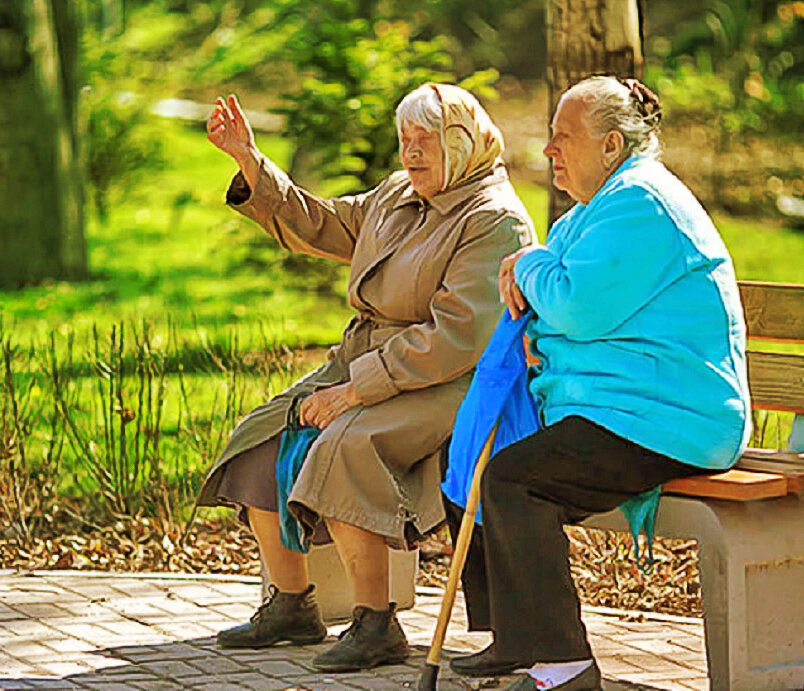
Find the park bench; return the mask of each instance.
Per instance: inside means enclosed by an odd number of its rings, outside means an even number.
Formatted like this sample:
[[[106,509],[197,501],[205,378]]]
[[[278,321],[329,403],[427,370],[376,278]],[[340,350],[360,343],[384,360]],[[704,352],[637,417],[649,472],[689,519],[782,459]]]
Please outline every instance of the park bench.
[[[667,537],[692,538],[698,541],[707,654],[711,691],[747,691],[801,689],[804,685],[804,495],[804,454],[749,449],[732,471],[676,480],[665,485],[657,516],[656,533]],[[757,409],[804,413],[804,355],[768,352],[770,343],[804,343],[804,285],[740,282],[750,342],[748,361],[752,405]],[[310,571],[326,621],[348,618],[351,612],[351,592],[334,546],[314,547],[310,556]],[[390,552],[391,596],[401,607],[413,606],[417,552]],[[620,510],[588,518],[585,526],[624,531],[628,529]],[[263,593],[267,594],[268,578],[263,568]],[[766,346],[759,350],[752,347],[759,340]]]
[[[804,688],[804,493],[804,453],[749,449],[731,471],[676,480],[665,484],[657,516],[656,534],[673,538],[693,538],[698,542],[706,645],[711,691],[754,691]],[[739,282],[749,336],[748,370],[753,409],[795,413],[795,429],[804,424],[804,357],[783,346],[773,353],[774,344],[804,344],[804,285]],[[587,519],[585,526],[625,531],[627,526],[620,511],[615,511]]]

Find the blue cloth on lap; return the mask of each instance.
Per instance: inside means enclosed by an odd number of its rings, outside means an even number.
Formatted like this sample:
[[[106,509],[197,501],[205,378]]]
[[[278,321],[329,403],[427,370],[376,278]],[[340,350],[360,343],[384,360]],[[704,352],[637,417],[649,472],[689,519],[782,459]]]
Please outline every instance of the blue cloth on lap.
[[[321,430],[311,427],[301,427],[296,424],[290,423],[281,434],[279,451],[276,462],[275,471],[277,490],[277,500],[281,542],[284,547],[295,552],[304,553],[309,552],[309,541],[305,541],[301,525],[289,510],[287,505],[288,499],[311,445],[319,435]]]

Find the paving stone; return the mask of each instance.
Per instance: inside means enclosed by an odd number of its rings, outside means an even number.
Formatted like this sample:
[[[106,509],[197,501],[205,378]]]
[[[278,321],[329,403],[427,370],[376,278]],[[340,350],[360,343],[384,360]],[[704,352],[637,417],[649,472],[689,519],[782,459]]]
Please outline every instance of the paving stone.
[[[608,676],[618,677],[633,674],[637,674],[643,672],[644,668],[635,665],[621,659],[617,656],[598,658],[598,663],[602,673]]]
[[[4,604],[0,603],[0,622],[17,620],[24,619],[25,615],[18,611]]]
[[[53,658],[57,653],[53,650],[28,638],[19,638],[19,639],[6,642],[3,646],[3,652],[10,656],[20,659],[33,659],[37,657]]]
[[[660,657],[646,654],[627,654],[618,656],[623,662],[631,664],[646,672],[662,674],[666,676],[670,674],[687,676],[689,672],[685,668],[675,663]]]
[[[188,677],[181,680],[184,687],[200,690],[217,691],[221,689],[244,689],[249,688],[227,677],[203,676],[197,677]]]
[[[672,639],[675,644],[682,648],[684,648],[695,653],[705,654],[705,640],[703,635],[675,635]]]
[[[84,652],[97,650],[99,648],[95,644],[87,641],[72,637],[57,635],[42,641],[43,645],[59,653]]]
[[[142,663],[138,666],[145,671],[150,672],[159,677],[174,678],[180,678],[198,675],[199,669],[182,660],[162,660]]]
[[[681,678],[690,679],[684,675],[667,673],[645,672],[640,674],[630,675],[625,678],[630,682],[638,684],[643,684],[654,687],[659,687],[663,689],[672,687],[675,691],[682,687],[678,686],[671,686],[678,683],[677,680]],[[701,677],[701,682],[705,681],[705,677]]]
[[[138,689],[142,689],[150,691],[170,691],[174,689],[182,689],[186,687],[182,684],[172,681],[156,679],[152,681],[140,681],[136,682],[136,686]]]
[[[11,635],[16,636],[41,638],[55,635],[54,629],[34,619],[20,619],[16,620],[7,620],[0,623],[0,635]]]
[[[356,687],[352,684],[344,683],[338,677],[306,676],[293,679],[293,683],[300,687],[314,691],[348,690],[355,691]]]
[[[87,578],[80,582],[75,581],[65,584],[65,589],[88,600],[95,602],[103,602],[118,594],[114,590],[111,582],[104,578],[98,579]]]
[[[289,682],[279,679],[270,678],[263,675],[254,674],[248,675],[238,675],[237,680],[238,684],[244,688],[256,691],[283,691],[289,688]]]
[[[280,659],[276,660],[259,660],[247,665],[251,670],[266,674],[275,677],[295,677],[301,675],[309,675],[312,670],[295,662]]]
[[[104,652],[107,654],[124,659],[140,659],[148,657],[162,659],[161,654],[162,646],[134,645],[124,645],[120,646],[106,648]]]
[[[142,687],[135,685],[121,682],[117,683],[111,683],[107,681],[93,682],[89,682],[82,680],[81,683],[82,688],[99,689],[105,691],[137,691]]]
[[[164,609],[160,609],[155,603],[161,602],[158,600],[130,598],[126,599],[116,600],[106,605],[107,611],[113,612],[119,615],[125,615],[126,618],[139,620],[149,617],[164,617],[166,613]]]
[[[613,622],[602,620],[596,620],[598,621],[584,622],[589,634],[611,636],[622,632],[622,629]]]
[[[98,682],[117,683],[133,683],[144,680],[152,680],[156,677],[152,673],[146,672],[139,668],[130,666],[110,668],[101,670],[97,670],[93,673],[86,674],[81,676],[82,681],[87,680],[92,683]]]
[[[14,679],[10,679],[0,676],[0,686],[4,691],[8,690],[21,689],[28,689],[35,688],[23,680]]]
[[[234,660],[218,655],[211,655],[203,657],[198,657],[191,660],[190,664],[198,670],[205,673],[215,675],[228,674],[247,671],[248,667]]]
[[[207,611],[195,604],[176,598],[166,598],[156,599],[149,601],[152,606],[165,612],[172,615],[188,615],[205,617],[211,614],[220,617],[219,613]]]
[[[171,585],[170,592],[175,596],[194,603],[199,604],[224,603],[231,602],[233,598],[211,587],[205,583],[190,583],[186,584]]]
[[[112,586],[115,591],[129,597],[140,599],[143,598],[160,597],[164,595],[165,589],[159,586],[157,582],[152,582],[148,580],[139,578],[137,579],[124,580],[113,579]]]
[[[6,656],[0,656],[0,673],[10,678],[20,679],[43,674],[44,672],[35,664],[10,658]]]
[[[69,661],[65,662],[57,661],[43,661],[37,663],[37,666],[49,673],[60,677],[64,677],[93,671],[91,667],[85,664],[81,661]]]
[[[239,603],[232,603],[230,604],[212,604],[205,606],[209,611],[217,613],[226,618],[236,622],[247,622],[254,613],[256,609],[252,606]]]
[[[172,620],[170,621],[155,623],[153,627],[166,635],[175,638],[184,638],[197,640],[210,638],[224,627],[201,622],[176,622]]]
[[[79,617],[86,621],[101,621],[116,617],[115,613],[102,604],[89,601],[90,600],[79,600],[59,603],[59,607],[66,612],[65,616]]]
[[[72,613],[62,607],[47,603],[16,603],[13,608],[27,618],[39,619],[68,616]]]
[[[30,681],[29,682],[33,688],[42,689],[76,689],[81,687],[79,685],[68,680],[58,679],[54,678],[52,679],[38,679]]]

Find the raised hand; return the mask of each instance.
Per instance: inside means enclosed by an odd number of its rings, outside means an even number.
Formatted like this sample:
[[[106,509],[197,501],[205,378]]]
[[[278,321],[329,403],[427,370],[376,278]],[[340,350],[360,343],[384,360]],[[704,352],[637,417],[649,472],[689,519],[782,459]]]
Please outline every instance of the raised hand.
[[[249,153],[256,148],[252,129],[235,96],[229,95],[227,104],[222,98],[217,98],[215,107],[206,124],[207,136],[211,143],[225,153],[233,157],[242,166]]]

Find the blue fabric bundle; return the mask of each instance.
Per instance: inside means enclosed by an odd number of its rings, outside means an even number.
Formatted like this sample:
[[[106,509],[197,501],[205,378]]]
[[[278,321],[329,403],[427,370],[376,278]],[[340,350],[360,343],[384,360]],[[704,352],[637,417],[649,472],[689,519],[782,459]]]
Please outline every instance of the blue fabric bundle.
[[[513,321],[506,310],[478,364],[468,392],[457,414],[449,450],[449,462],[445,480],[442,484],[442,492],[455,504],[465,509],[475,466],[481,451],[495,424],[499,423],[491,456],[504,448],[538,431],[539,423],[536,405],[527,387],[527,369],[523,340],[523,336],[530,314]],[[475,521],[481,524],[481,512],[477,511]]]
[[[275,470],[279,521],[281,542],[284,547],[295,552],[304,553],[309,552],[309,544],[304,541],[301,525],[288,509],[288,498],[311,445],[322,431],[312,427],[299,427],[297,416],[294,412],[299,401],[295,401],[291,409],[291,420],[281,435]]]

